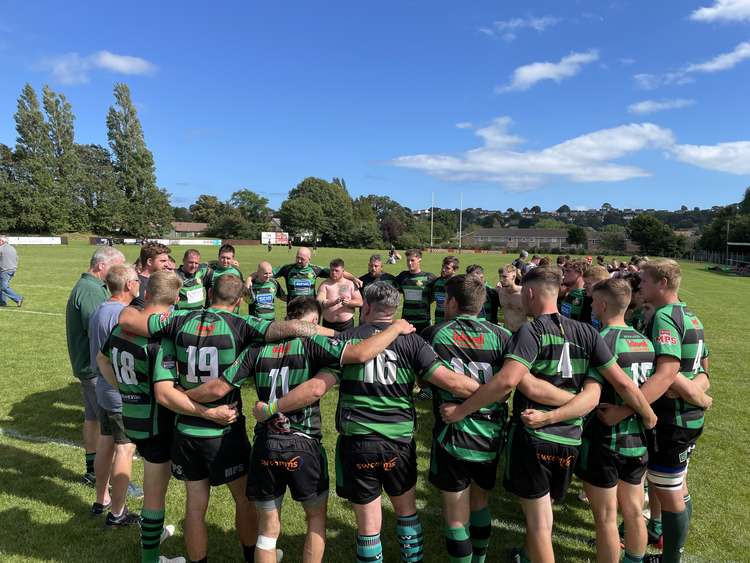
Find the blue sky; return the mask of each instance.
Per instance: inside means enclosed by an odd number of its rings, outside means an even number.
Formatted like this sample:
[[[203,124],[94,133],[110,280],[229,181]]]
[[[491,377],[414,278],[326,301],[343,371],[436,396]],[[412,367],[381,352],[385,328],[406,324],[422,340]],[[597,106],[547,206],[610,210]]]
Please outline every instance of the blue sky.
[[[187,205],[203,192],[225,198],[243,186],[264,194],[277,207],[290,189],[306,176],[344,177],[353,196],[372,193],[390,196],[415,209],[429,206],[432,192],[439,207],[457,207],[462,192],[465,205],[496,209],[536,205],[552,210],[565,203],[573,207],[597,207],[606,201],[620,207],[704,207],[738,201],[750,180],[750,0],[470,2],[385,0],[378,2],[311,1],[198,3],[190,2],[68,3],[53,11],[48,3],[0,1],[0,142],[13,146],[16,99],[25,82],[65,93],[75,109],[77,142],[106,144],[105,116],[116,80],[129,83],[157,166],[158,184],[170,190],[175,205]]]

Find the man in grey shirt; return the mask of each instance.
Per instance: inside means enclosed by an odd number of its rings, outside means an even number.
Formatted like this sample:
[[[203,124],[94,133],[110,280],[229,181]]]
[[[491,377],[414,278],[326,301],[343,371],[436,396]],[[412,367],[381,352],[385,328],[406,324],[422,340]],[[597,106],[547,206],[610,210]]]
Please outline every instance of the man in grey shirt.
[[[96,378],[96,398],[99,410],[100,435],[96,448],[95,470],[96,478],[96,499],[91,509],[92,514],[97,515],[103,514],[110,505],[114,514],[128,514],[118,526],[127,525],[137,521],[137,515],[123,511],[126,495],[128,491],[135,445],[131,443],[124,429],[122,417],[122,399],[118,390],[114,388],[102,377],[96,362],[97,354],[107,340],[112,329],[117,325],[119,314],[139,294],[139,278],[133,266],[117,265],[110,268],[105,279],[111,297],[97,308],[89,322],[89,340],[91,363],[91,368]],[[110,492],[108,486],[111,482],[112,487]]]
[[[10,288],[10,282],[16,271],[18,264],[17,252],[13,246],[9,244],[8,239],[5,235],[0,235],[0,306],[7,306],[7,297],[15,302],[19,308],[25,299]]]

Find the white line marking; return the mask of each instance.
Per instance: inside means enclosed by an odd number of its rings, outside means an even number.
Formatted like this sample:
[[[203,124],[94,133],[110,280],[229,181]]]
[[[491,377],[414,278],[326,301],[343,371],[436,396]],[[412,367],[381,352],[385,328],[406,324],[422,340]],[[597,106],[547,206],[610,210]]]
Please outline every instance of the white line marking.
[[[18,307],[9,306],[5,307],[0,307],[0,311],[14,311],[17,313],[34,314],[52,316],[57,316],[61,317],[65,315],[62,313],[48,312],[19,309]]]
[[[60,438],[55,438],[44,436],[37,436],[25,434],[12,429],[7,429],[0,427],[0,436],[4,436],[12,438],[37,443],[50,443],[79,449],[83,446],[77,442]]]

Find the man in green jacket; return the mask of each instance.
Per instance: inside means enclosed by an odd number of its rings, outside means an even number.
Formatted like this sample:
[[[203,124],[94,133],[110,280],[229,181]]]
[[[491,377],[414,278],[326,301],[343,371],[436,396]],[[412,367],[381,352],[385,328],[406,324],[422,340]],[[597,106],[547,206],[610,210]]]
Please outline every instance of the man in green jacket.
[[[110,297],[104,280],[111,266],[123,264],[125,258],[121,251],[109,246],[98,247],[91,258],[89,270],[83,273],[70,294],[66,309],[66,333],[68,350],[73,373],[81,382],[84,407],[84,417],[83,438],[85,451],[86,469],[83,479],[86,484],[93,484],[95,480],[94,463],[97,441],[99,437],[98,410],[95,389],[95,375],[92,370],[89,343],[89,320],[99,305]]]

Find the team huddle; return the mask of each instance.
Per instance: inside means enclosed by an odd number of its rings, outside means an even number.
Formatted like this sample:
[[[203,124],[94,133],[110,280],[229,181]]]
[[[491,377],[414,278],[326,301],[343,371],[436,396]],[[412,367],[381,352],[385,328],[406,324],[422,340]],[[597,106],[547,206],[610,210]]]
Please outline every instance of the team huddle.
[[[488,285],[482,265],[472,264],[459,274],[459,257],[446,256],[439,277],[421,270],[421,251],[406,251],[407,269],[396,276],[384,272],[380,255],[370,257],[367,274],[357,278],[336,258],[326,269],[310,264],[311,250],[299,248],[295,263],[275,268],[264,261],[245,280],[230,244],[221,247],[217,262],[204,262],[196,249],[187,250],[178,268],[163,244],[145,243],[135,266],[124,265],[124,255],[110,246],[98,249],[67,303],[68,346],[75,375],[81,379],[85,408],[86,479],[97,487],[91,514],[106,514],[106,527],[140,524],[142,562],[186,561],[160,555],[160,543],[170,532],[165,523],[165,501],[170,477],[186,482],[185,543],[189,562],[207,561],[209,549],[205,519],[212,486],[227,485],[235,502],[236,529],[245,561],[280,562],[281,510],[286,491],[303,507],[307,525],[303,552],[290,558],[310,563],[324,561],[329,480],[327,454],[322,444],[321,397],[337,391],[335,467],[335,494],[351,503],[356,519],[356,561],[381,562],[382,491],[389,497],[396,517],[395,539],[403,562],[423,561],[423,537],[417,498],[416,400],[433,399],[434,417],[428,481],[441,492],[446,562],[554,561],[552,505],[563,501],[573,476],[580,478],[595,521],[597,562],[680,561],[693,511],[686,480],[690,455],[703,429],[704,410],[710,407],[708,349],[700,320],[678,297],[681,271],[676,261],[633,259],[623,270],[582,260],[522,257],[498,269],[499,284]],[[526,542],[508,554],[487,553],[491,534],[490,498],[500,469],[504,489],[518,497],[526,522]],[[139,516],[126,507],[134,452],[144,460],[143,508]],[[254,386],[258,400],[252,408],[243,407],[240,389],[247,382]],[[286,320],[276,320],[276,301],[286,301]],[[249,409],[255,418],[252,443],[245,428]],[[644,519],[644,482],[648,483],[650,518]],[[646,554],[648,543],[662,549],[660,554]],[[624,519],[618,531],[617,510]]]

